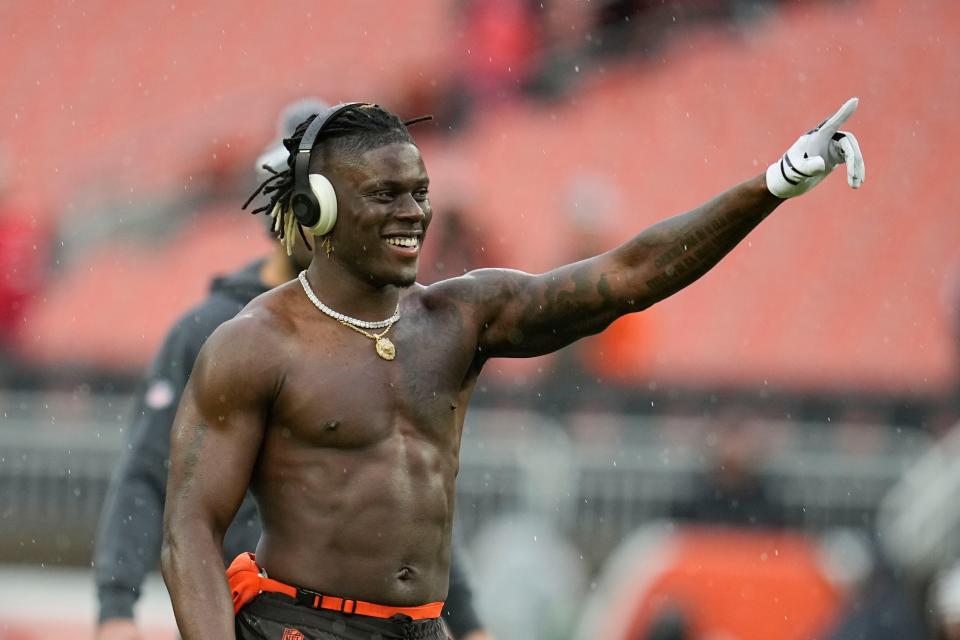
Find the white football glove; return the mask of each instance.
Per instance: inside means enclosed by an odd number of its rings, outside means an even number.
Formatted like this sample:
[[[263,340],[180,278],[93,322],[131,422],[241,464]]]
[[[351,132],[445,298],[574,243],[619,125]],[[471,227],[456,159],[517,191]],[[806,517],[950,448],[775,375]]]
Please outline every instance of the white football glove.
[[[859,188],[864,181],[865,173],[864,163],[857,139],[852,133],[838,130],[841,125],[851,116],[858,106],[858,98],[851,98],[832,116],[799,138],[778,161],[767,168],[766,181],[769,191],[780,198],[788,198],[800,195],[811,189],[827,176],[838,164],[846,163],[848,184],[853,188]]]

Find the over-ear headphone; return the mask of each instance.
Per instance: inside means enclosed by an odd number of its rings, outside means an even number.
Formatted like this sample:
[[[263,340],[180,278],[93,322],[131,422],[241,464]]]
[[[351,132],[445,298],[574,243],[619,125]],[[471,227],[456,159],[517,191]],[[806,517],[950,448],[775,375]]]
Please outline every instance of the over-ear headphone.
[[[294,159],[293,174],[294,181],[290,202],[290,206],[298,222],[315,236],[323,236],[331,231],[337,219],[337,203],[336,194],[330,181],[323,175],[309,172],[310,157],[314,144],[325,128],[336,116],[347,110],[365,104],[358,102],[338,104],[326,111],[322,116],[318,114],[307,128],[302,137]]]

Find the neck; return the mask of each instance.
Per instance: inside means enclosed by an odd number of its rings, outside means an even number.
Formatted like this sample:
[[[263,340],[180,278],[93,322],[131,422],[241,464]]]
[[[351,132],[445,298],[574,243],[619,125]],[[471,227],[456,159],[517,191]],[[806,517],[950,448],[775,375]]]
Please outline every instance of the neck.
[[[390,316],[395,312],[400,296],[400,288],[393,285],[381,285],[361,278],[332,259],[324,255],[315,256],[307,270],[307,276],[311,287],[317,297],[326,305],[336,311],[361,320],[378,321]]]
[[[297,272],[291,260],[286,254],[286,250],[279,246],[279,250],[274,250],[268,257],[260,269],[260,280],[269,288],[274,288],[297,277]]]

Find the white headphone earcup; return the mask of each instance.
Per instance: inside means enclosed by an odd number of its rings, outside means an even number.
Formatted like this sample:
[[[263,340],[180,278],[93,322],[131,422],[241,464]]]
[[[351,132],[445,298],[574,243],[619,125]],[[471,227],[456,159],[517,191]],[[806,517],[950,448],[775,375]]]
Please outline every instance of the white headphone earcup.
[[[308,174],[310,187],[320,206],[320,216],[316,224],[308,229],[314,236],[323,236],[330,232],[334,226],[337,218],[337,199],[333,186],[325,176],[315,173]]]

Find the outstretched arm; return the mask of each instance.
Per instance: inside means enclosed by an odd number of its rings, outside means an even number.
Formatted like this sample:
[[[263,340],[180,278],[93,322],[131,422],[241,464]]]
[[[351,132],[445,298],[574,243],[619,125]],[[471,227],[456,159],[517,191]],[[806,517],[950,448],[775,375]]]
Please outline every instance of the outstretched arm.
[[[225,576],[221,550],[225,531],[234,517],[248,486],[264,432],[267,409],[276,389],[276,377],[270,367],[271,358],[265,356],[262,331],[257,331],[258,321],[248,316],[227,322],[215,331],[201,351],[175,418],[171,434],[171,460],[164,517],[164,544],[161,556],[161,566],[181,634],[185,640],[204,638],[234,638],[234,618],[232,601]]]
[[[582,337],[599,332],[619,316],[646,308],[687,286],[708,271],[786,198],[801,194],[822,180],[837,164],[847,161],[849,185],[859,187],[863,179],[863,163],[855,137],[837,129],[856,108],[855,98],[844,105],[835,115],[800,138],[764,175],[742,183],[689,212],[659,222],[613,251],[539,275],[506,270],[480,270],[438,285],[470,308],[470,315],[479,321],[478,356],[482,359],[498,356],[531,356],[551,352]]]
[[[601,331],[621,315],[642,310],[682,289],[708,271],[758,224],[783,201],[768,192],[761,177],[739,185],[691,211],[659,222],[610,252],[538,275],[499,269],[479,270],[461,278],[462,296],[473,308],[473,317],[483,318],[478,344],[481,358],[502,356],[523,357],[549,353],[578,339]]]

